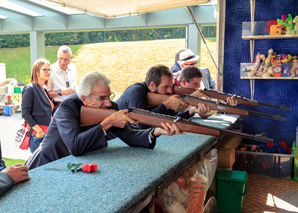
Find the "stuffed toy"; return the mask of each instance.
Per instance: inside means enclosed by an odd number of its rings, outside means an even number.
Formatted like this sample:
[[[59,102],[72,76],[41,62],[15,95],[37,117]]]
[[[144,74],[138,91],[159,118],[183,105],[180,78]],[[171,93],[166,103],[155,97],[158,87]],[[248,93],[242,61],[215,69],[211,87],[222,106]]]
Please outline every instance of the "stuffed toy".
[[[248,73],[248,77],[249,76],[251,77],[255,75],[259,67],[261,59],[261,54],[259,53],[257,53],[256,57],[255,55],[255,60],[254,65],[248,67],[245,69],[249,69],[251,71]]]
[[[259,69],[256,75],[258,76],[265,77],[271,77],[269,76],[273,75],[273,71],[271,65],[271,59],[273,55],[274,52],[272,48],[268,50],[268,55],[266,59],[264,61],[264,67],[263,65],[262,69]]]
[[[282,29],[283,27],[283,32],[288,34],[292,34],[290,33],[292,32],[294,28],[293,19],[291,14],[285,15],[287,14],[283,14],[281,18],[282,19],[277,19],[277,22],[278,24],[283,26]]]
[[[292,60],[292,56],[289,54],[281,54],[281,62],[284,63],[288,63]]]
[[[292,63],[292,67],[290,71],[291,76],[293,77],[298,76],[298,60],[293,60]]]
[[[290,77],[290,70],[291,66],[290,61],[292,60],[292,56],[289,54],[281,54],[282,71],[282,75],[280,76],[285,77]]]
[[[270,29],[272,25],[277,25],[277,21],[278,20],[274,19],[269,21],[268,22],[266,26],[266,29],[269,35],[270,35]]]
[[[294,33],[297,34],[298,34],[298,16],[296,16],[293,21],[293,23],[295,23],[294,29]]]
[[[266,57],[265,54],[261,54],[260,57],[262,62],[258,70],[257,71],[256,76],[260,76],[258,77],[262,76],[265,64]]]

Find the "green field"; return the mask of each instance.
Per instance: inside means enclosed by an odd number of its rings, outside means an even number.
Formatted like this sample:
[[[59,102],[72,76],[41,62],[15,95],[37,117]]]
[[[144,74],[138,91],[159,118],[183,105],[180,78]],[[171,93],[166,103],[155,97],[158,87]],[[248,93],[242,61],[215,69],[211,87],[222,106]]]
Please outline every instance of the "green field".
[[[5,63],[6,69],[6,78],[14,78],[21,82],[22,82],[26,85],[30,83],[31,70],[30,59],[30,48],[28,47],[22,47],[18,48],[1,48],[0,51],[0,63]],[[57,51],[59,47],[60,46],[49,46],[45,47],[45,58],[49,60],[52,64],[53,63],[57,60]],[[74,57],[75,56],[78,50],[82,45],[69,45],[73,52]]]
[[[25,160],[17,159],[13,159],[3,158],[3,159],[5,162],[6,166],[9,166],[15,164],[19,164],[24,165],[26,161]]]

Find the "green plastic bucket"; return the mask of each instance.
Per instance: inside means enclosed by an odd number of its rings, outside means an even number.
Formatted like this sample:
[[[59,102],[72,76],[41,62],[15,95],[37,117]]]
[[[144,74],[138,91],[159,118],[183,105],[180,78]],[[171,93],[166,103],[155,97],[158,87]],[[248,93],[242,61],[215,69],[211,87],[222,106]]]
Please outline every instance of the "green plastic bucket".
[[[221,170],[219,171],[218,171],[216,176],[217,180],[217,197],[219,208],[219,212],[228,213],[241,213],[243,198],[246,194],[247,189],[246,186],[247,176],[247,172],[245,171],[229,170]]]

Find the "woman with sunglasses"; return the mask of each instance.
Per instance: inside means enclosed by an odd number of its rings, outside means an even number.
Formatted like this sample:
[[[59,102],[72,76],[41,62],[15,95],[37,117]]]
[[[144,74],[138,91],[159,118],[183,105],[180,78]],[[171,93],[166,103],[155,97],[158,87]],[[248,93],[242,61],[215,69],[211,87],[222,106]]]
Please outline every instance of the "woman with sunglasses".
[[[31,83],[23,89],[22,96],[22,116],[25,120],[28,129],[30,130],[27,137],[31,137],[29,146],[32,154],[42,141],[46,133],[52,118],[52,114],[54,106],[46,89],[45,88],[49,80],[51,75],[50,62],[45,59],[37,59],[33,65],[31,75]]]

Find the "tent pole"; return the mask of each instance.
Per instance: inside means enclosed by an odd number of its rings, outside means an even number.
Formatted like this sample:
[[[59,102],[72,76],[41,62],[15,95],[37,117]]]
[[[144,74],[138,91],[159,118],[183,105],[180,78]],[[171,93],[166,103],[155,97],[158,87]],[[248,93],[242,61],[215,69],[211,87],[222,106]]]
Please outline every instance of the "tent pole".
[[[219,76],[221,79],[222,74],[219,69],[210,51],[205,39],[199,26],[197,23],[197,22],[189,6],[187,6],[189,12],[196,27],[203,41],[203,43],[204,43],[211,58],[217,70]]]

